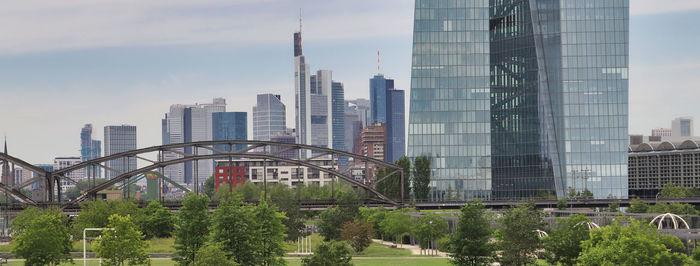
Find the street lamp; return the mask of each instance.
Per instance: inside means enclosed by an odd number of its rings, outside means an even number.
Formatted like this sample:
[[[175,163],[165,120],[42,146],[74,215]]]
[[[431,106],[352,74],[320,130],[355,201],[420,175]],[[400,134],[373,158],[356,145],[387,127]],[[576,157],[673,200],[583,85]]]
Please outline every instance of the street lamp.
[[[432,225],[433,221],[431,221],[433,220],[429,221],[429,241],[428,243],[429,247],[429,251],[430,249],[432,254]]]

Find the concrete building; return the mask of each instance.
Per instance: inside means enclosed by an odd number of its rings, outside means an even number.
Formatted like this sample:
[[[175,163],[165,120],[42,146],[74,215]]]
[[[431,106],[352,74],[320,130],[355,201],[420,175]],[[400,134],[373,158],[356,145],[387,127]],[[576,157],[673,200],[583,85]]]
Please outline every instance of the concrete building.
[[[213,140],[213,131],[212,114],[218,112],[226,112],[226,101],[222,98],[214,98],[212,103],[178,104],[171,105],[169,110],[162,122],[163,136],[163,144],[171,144]],[[194,162],[187,162],[182,164],[172,165],[165,168],[165,175],[177,182],[183,184],[192,184],[195,170]],[[210,160],[199,160],[197,168],[198,177],[202,180],[212,175],[213,171],[213,162]],[[171,152],[165,152],[164,156],[166,160],[182,158],[182,155]],[[176,149],[180,152],[189,154],[193,154],[192,147]],[[204,155],[211,154],[211,151],[206,149],[199,149],[197,154]]]
[[[251,182],[255,184],[262,183],[266,180],[268,184],[285,184],[291,187],[295,187],[301,183],[307,185],[317,185],[321,186],[328,185],[332,182],[331,176],[318,170],[308,168],[304,166],[293,165],[288,163],[268,160],[265,164],[263,159],[234,159],[231,164],[226,160],[216,160],[217,172],[222,168],[222,178],[225,178],[224,172],[226,168],[233,167],[235,172],[236,167],[243,167],[245,174],[245,179],[240,183]],[[314,159],[309,162],[324,168],[337,170],[334,161],[330,159]],[[266,177],[263,176],[264,170],[268,171]]]
[[[123,152],[131,151],[137,149],[137,131],[136,126],[126,125],[112,125],[104,127],[104,148],[105,156],[108,156]],[[105,166],[120,173],[118,173],[111,171],[106,171],[105,175],[107,179],[111,179],[121,174],[137,169],[137,158],[123,158],[121,159],[112,160],[106,162]]]
[[[504,1],[467,0],[461,1],[433,0],[415,2],[408,137],[408,158],[427,155],[431,161],[431,199],[436,200],[450,188],[463,199],[517,200],[535,197],[544,192],[564,199],[569,188],[586,189],[576,179],[580,172],[588,171],[588,188],[596,198],[627,198],[628,88],[629,0],[605,1],[576,1],[542,0]]]
[[[55,157],[53,167],[52,169],[57,170],[63,169],[75,165],[80,164],[83,160],[79,157]],[[67,177],[77,182],[78,181],[84,179],[86,176],[83,168],[75,171],[70,172],[66,177]],[[67,180],[63,179],[61,182],[61,190],[64,192],[71,188],[76,186],[73,183]]]
[[[296,139],[293,133],[289,132],[285,130],[284,132],[279,132],[271,136],[270,141],[276,142],[287,143],[295,143]],[[278,153],[287,147],[281,146],[271,146],[270,149],[271,152],[277,154],[276,156],[282,158],[288,158],[286,159],[296,158],[300,156],[299,152],[294,150],[287,151],[280,153]]]
[[[692,188],[700,187],[700,142],[693,140],[687,140],[672,142],[667,141],[659,142],[646,142],[639,144],[629,146],[629,197],[654,198],[659,193],[665,184],[670,182],[683,187]]]
[[[673,135],[672,130],[671,128],[653,128],[651,132],[651,136],[656,136],[664,138],[668,138],[672,136]]]
[[[362,155],[373,158],[379,160],[385,160],[386,148],[386,127],[384,123],[376,123],[372,125],[364,128],[363,128],[360,134],[361,143],[362,151]]]
[[[244,166],[226,166],[228,167],[220,166],[217,162],[215,170],[215,191],[218,191],[219,187],[222,185],[231,187],[235,189],[240,185],[244,184],[246,179]],[[225,163],[228,165],[228,162]]]
[[[284,104],[282,103],[280,95],[272,94],[257,94],[257,103],[253,108],[253,140],[269,141],[272,136],[278,133],[286,131],[286,109]]]
[[[700,137],[696,137],[694,134],[694,121],[693,117],[678,117],[671,121],[671,128],[654,128],[651,132],[651,136],[660,137],[661,141],[670,141],[675,142],[687,140],[700,140]]]

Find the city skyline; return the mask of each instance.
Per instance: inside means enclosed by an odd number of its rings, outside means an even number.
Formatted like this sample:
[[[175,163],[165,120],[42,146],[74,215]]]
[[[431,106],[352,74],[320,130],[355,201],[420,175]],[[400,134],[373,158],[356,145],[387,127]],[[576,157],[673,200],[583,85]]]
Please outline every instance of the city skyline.
[[[285,105],[291,106],[294,93],[292,77],[293,67],[289,38],[298,25],[298,4],[281,1],[265,1],[266,5],[280,4],[281,10],[261,11],[260,5],[249,0],[231,5],[239,9],[251,5],[254,12],[282,14],[279,20],[256,27],[266,38],[246,35],[253,44],[219,40],[198,35],[202,40],[173,41],[178,35],[155,35],[163,39],[144,40],[142,36],[127,33],[121,43],[109,38],[103,42],[77,43],[81,39],[74,36],[62,36],[71,43],[51,42],[57,35],[35,36],[43,22],[27,25],[29,33],[17,35],[8,28],[0,28],[3,37],[0,68],[7,71],[0,75],[0,94],[6,100],[0,103],[7,112],[0,113],[0,132],[7,134],[12,154],[34,163],[49,163],[56,156],[80,156],[80,141],[75,132],[85,124],[91,123],[98,129],[111,124],[132,124],[139,127],[139,147],[160,145],[160,121],[163,111],[172,103],[204,102],[214,97],[226,97],[230,111],[251,112],[256,93],[281,94]],[[700,34],[668,28],[685,20],[698,21],[694,16],[700,13],[700,5],[691,1],[679,1],[671,6],[648,1],[631,0],[630,91],[630,134],[648,134],[652,128],[666,127],[669,120],[681,116],[698,116],[691,105],[693,86],[699,83],[693,73],[700,68],[697,51],[688,48]],[[409,92],[410,56],[413,3],[405,1],[386,1],[378,4],[393,7],[377,12],[345,3],[336,4],[346,8],[342,16],[330,18],[314,10],[339,8],[325,3],[317,7],[311,2],[304,5],[304,52],[311,60],[313,69],[334,69],[334,79],[344,81],[346,99],[369,98],[367,79],[376,74],[376,50],[381,50],[381,72],[395,79],[397,88]],[[29,22],[27,14],[32,13],[31,4],[13,3],[1,12],[4,26]],[[259,76],[223,78],[251,62],[256,66],[269,65],[264,73],[272,77],[261,84]],[[676,102],[680,95],[692,95],[679,103],[664,102],[659,91],[673,90]],[[148,5],[145,9],[160,10],[171,5],[187,5],[176,2]],[[369,18],[350,30],[343,20],[356,21],[358,17]],[[82,29],[89,39],[99,39],[95,29]],[[345,35],[327,34],[333,25],[338,25]],[[127,60],[142,60],[143,66],[128,70],[133,63]],[[294,121],[293,108],[287,108],[287,121]],[[248,50],[250,55],[233,54],[232,49]],[[95,9],[105,11],[96,4],[78,9]],[[192,68],[203,67],[198,72],[182,65],[193,63]],[[48,17],[46,21],[60,22],[61,17]],[[217,20],[227,30],[231,22]],[[238,62],[226,63],[222,61],[238,57]],[[56,2],[46,9],[64,7]],[[84,94],[96,99],[86,103]],[[338,50],[349,51],[342,55],[335,55]],[[50,136],[45,134],[47,127],[52,128]],[[674,49],[685,53],[682,59]],[[261,41],[270,43],[255,48]],[[680,40],[669,44],[667,39]],[[134,19],[107,17],[103,19]],[[249,122],[249,137],[253,127]],[[46,152],[37,147],[49,147]],[[652,102],[656,108],[647,108]],[[242,91],[250,92],[240,97]],[[100,129],[94,135],[101,136]],[[44,78],[32,79],[36,75]]]

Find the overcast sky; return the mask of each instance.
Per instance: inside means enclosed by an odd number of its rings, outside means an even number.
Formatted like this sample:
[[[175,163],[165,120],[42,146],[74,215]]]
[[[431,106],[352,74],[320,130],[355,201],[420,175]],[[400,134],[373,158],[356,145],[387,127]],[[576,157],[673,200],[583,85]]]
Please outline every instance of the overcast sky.
[[[172,0],[152,1],[130,0],[73,0],[51,1],[23,0],[3,3],[0,9],[0,134],[7,134],[10,154],[34,163],[51,163],[55,156],[79,156],[79,131],[85,123],[94,123],[96,139],[102,139],[104,125],[129,124],[138,126],[138,147],[160,145],[160,120],[172,103],[210,102],[213,97],[226,97],[229,111],[251,111],[256,94],[269,92],[281,94],[288,110],[288,126],[293,126],[293,72],[292,33],[299,28],[299,8],[303,8],[303,28],[304,52],[313,69],[333,69],[333,79],[345,83],[346,99],[368,98],[368,80],[377,70],[376,50],[381,50],[381,72],[395,79],[398,89],[409,88],[413,1],[407,0],[307,0],[301,1],[265,0]],[[672,119],[678,116],[700,116],[697,99],[700,94],[700,52],[696,47],[700,40],[700,0],[631,0],[630,37],[630,132],[648,134],[653,127],[669,127]]]

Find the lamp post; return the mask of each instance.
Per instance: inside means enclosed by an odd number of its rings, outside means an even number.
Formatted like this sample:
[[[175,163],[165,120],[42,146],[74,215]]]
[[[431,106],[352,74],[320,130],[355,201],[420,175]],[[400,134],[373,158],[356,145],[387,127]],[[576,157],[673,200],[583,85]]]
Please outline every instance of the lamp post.
[[[113,228],[85,228],[83,231],[83,258],[84,266],[86,266],[87,265],[86,260],[86,232],[89,231],[95,231],[112,230],[116,230]]]

